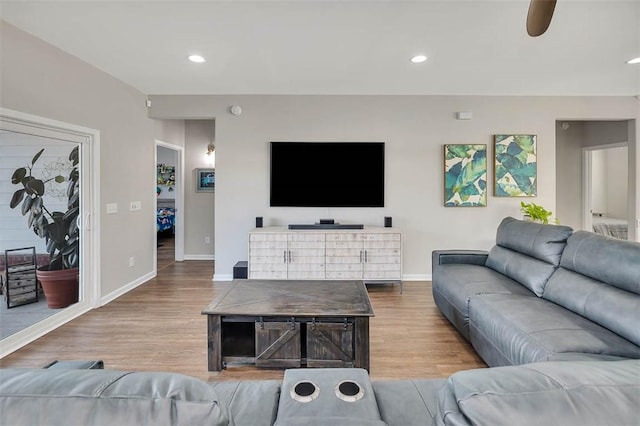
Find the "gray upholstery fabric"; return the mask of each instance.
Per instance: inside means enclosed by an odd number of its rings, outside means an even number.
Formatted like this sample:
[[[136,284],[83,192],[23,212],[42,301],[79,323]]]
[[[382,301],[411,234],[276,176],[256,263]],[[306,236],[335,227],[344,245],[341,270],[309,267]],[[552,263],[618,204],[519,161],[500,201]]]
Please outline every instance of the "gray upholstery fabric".
[[[280,393],[280,382],[275,380],[263,380],[261,381],[217,382],[210,382],[209,384],[214,390],[218,396],[219,402],[224,409],[229,421],[230,426],[271,426],[275,421]]]
[[[640,296],[640,244],[616,239],[584,231],[577,231],[569,240],[560,264],[564,268],[571,270]]]
[[[433,272],[432,292],[434,300],[441,311],[466,339],[469,340],[468,307],[470,297],[477,294],[498,293],[513,293],[523,295],[536,296],[527,289],[510,278],[486,267],[470,264],[445,264],[434,267]]]
[[[593,354],[595,358],[605,356],[633,358],[640,358],[640,348],[611,331],[551,302],[538,298],[509,294],[488,294],[475,296],[471,299],[469,314],[471,342],[478,353],[489,366],[516,365],[542,361],[553,360],[560,356],[564,359],[570,358],[569,354]]]
[[[543,297],[611,330],[630,341],[640,346],[640,295],[625,291],[561,267],[550,279],[545,289]],[[636,267],[640,271],[640,256]]]
[[[287,369],[283,379],[276,423],[278,426],[299,424],[297,418],[308,418],[325,417],[329,414],[336,418],[350,419],[384,424],[381,420],[372,386],[367,371],[363,369],[349,368],[325,368],[321,369]],[[357,383],[364,393],[362,398],[354,402],[346,402],[336,397],[335,389],[343,380],[349,380]],[[291,396],[291,391],[297,383],[308,381],[314,383],[319,391],[317,397],[313,400],[305,403],[294,400]],[[349,424],[345,421],[340,424]],[[324,425],[330,423],[318,423]]]
[[[436,425],[517,425],[522,426],[535,425],[592,426],[611,425],[639,425],[638,408],[640,404],[640,360],[607,362],[548,362],[516,367],[507,367],[464,371],[452,375],[440,393]]]
[[[480,250],[434,250],[432,253],[432,270],[435,265],[454,264],[462,264],[479,265],[484,266],[488,256],[488,251]]]
[[[573,229],[567,226],[553,225],[547,225],[520,220],[510,217],[505,217],[498,227],[496,237],[496,245],[524,254],[555,266],[559,264],[561,255],[566,244],[567,239],[572,235]]]
[[[178,374],[141,372],[133,373],[103,370],[41,369],[12,370],[0,370],[0,425],[11,425],[115,425],[227,425],[228,421],[219,404],[215,391],[200,380]]]
[[[372,383],[381,417],[390,426],[408,426],[431,425],[437,409],[437,395],[439,390],[445,383],[445,379],[433,379],[431,380],[408,380],[376,381]]]
[[[567,240],[572,232],[572,228],[564,226],[546,225],[523,221],[508,217],[501,222],[498,228],[496,238],[496,244],[489,253],[486,266],[499,272],[517,281],[532,291],[538,296],[542,295],[547,281],[560,262],[561,256]]]
[[[494,246],[491,250],[487,262],[487,267],[515,280],[539,296],[543,294],[545,286],[549,278],[556,269],[556,266],[550,264],[512,250],[498,246]]]

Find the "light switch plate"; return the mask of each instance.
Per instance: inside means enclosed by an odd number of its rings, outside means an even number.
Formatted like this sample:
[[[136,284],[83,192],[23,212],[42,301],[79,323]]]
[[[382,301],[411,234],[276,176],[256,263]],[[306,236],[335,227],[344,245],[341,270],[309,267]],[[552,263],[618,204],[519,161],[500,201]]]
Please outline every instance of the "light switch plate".
[[[132,211],[136,211],[141,210],[141,201],[132,201],[130,204],[130,210]]]
[[[109,214],[114,214],[118,212],[118,204],[116,203],[110,203],[106,204],[106,213]]]

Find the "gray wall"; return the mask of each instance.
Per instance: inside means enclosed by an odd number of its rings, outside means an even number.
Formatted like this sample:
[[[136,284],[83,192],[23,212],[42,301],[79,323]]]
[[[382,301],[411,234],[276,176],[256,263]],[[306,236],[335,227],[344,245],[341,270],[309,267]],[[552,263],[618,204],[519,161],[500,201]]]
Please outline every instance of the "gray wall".
[[[212,158],[206,155],[208,145],[214,141],[214,120],[185,120],[185,255],[185,259],[213,259],[215,238],[214,229],[215,215],[214,211],[215,205],[215,192],[196,192],[196,168],[213,168]]]
[[[162,123],[148,118],[144,94],[68,54],[61,51],[5,23],[0,20],[0,49],[2,53],[0,64],[0,105],[9,109],[99,130],[101,139],[100,160],[101,175],[100,198],[102,221],[99,225],[101,240],[101,296],[104,297],[143,277],[153,272],[153,245],[155,229],[155,213],[153,209],[155,193],[154,139],[171,140],[175,131],[173,122]],[[119,213],[110,215],[104,214],[106,203],[118,203]],[[128,208],[130,201],[141,201],[143,210],[131,212]],[[135,266],[129,268],[128,259],[135,256]]]
[[[321,217],[331,217],[340,222],[382,226],[383,216],[392,216],[394,226],[404,233],[404,274],[407,279],[427,277],[431,272],[430,256],[431,250],[446,248],[490,248],[495,239],[495,228],[505,215],[520,216],[518,198],[494,198],[492,184],[487,208],[443,208],[443,143],[487,143],[492,154],[493,135],[497,133],[530,133],[538,135],[538,196],[534,201],[556,211],[556,120],[565,118],[632,119],[638,115],[637,101],[630,97],[499,97],[473,96],[263,96],[152,96],[153,105],[149,115],[154,118],[192,118],[216,117],[217,184],[216,193],[216,279],[230,278],[234,262],[247,258],[247,234],[254,225],[254,216],[264,216],[266,226],[315,222]],[[269,141],[386,141],[386,207],[377,209],[269,208]],[[472,121],[457,121],[454,116],[457,111],[473,111]],[[560,180],[558,187],[568,194],[574,194],[576,186]],[[229,114],[229,107],[236,104],[243,107],[242,116]],[[493,183],[491,166],[487,178]]]

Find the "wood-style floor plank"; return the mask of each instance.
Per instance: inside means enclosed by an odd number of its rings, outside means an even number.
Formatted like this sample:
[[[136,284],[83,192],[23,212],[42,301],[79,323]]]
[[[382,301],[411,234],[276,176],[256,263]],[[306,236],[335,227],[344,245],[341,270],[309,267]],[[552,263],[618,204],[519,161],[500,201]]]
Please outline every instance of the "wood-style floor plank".
[[[219,373],[207,371],[206,316],[201,315],[202,308],[230,285],[226,282],[212,282],[213,261],[187,261],[178,263],[170,263],[159,270],[158,276],[101,308],[93,310],[0,360],[0,367],[41,367],[56,359],[103,359],[106,368],[137,371],[167,371],[180,373],[208,380],[282,379],[282,370],[259,369],[252,366],[233,366]],[[373,379],[393,379],[445,377],[457,371],[486,366],[473,350],[440,313],[431,297],[431,282],[404,282],[404,294],[400,294],[398,285],[370,286],[369,293],[375,313],[370,323],[371,347],[371,375]]]

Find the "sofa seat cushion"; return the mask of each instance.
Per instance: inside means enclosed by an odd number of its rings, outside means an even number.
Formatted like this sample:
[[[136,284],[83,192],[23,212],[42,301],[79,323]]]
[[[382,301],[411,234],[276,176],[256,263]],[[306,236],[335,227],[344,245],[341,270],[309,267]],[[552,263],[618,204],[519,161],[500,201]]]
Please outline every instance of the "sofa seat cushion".
[[[389,426],[431,425],[437,409],[437,396],[440,389],[445,383],[445,379],[424,380],[402,380],[376,381],[372,383],[381,417]]]
[[[471,296],[481,294],[491,294],[495,293],[516,294],[527,296],[535,296],[534,294],[510,278],[484,266],[464,264],[446,264],[438,266],[438,277],[433,282],[433,294],[439,308],[464,336],[469,340],[469,300]]]
[[[545,362],[516,367],[504,367],[463,371],[451,376],[439,395],[436,425],[517,425],[521,426],[536,425],[637,425],[640,402],[640,361],[636,360],[609,362]]]
[[[241,426],[245,425],[260,426],[271,426],[275,421],[280,393],[280,382],[276,380],[262,380],[260,381],[238,381],[210,382],[209,384],[214,390],[218,396],[220,403],[226,411],[230,426]]]
[[[86,425],[200,425],[224,426],[229,423],[214,390],[204,382],[191,377],[178,374],[154,372],[124,372],[107,370],[37,369],[0,369],[0,425],[67,425],[71,424]]]
[[[488,294],[471,297],[469,314],[471,342],[478,353],[490,366],[515,365],[558,359],[570,359],[572,354],[588,354],[597,357],[608,357],[640,358],[640,348],[609,330],[564,308],[543,299],[510,294]]]

